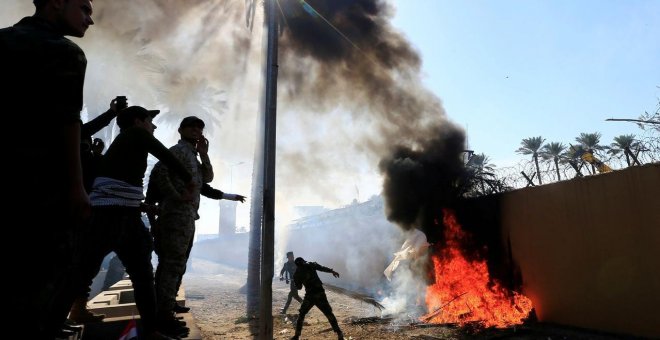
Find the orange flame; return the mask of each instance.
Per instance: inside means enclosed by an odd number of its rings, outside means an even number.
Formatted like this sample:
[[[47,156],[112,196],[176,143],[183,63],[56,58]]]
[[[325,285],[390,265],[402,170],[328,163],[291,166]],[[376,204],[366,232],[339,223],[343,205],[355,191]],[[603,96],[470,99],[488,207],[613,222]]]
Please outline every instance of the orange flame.
[[[530,299],[516,292],[508,292],[496,282],[491,282],[485,260],[469,261],[462,255],[460,250],[463,242],[468,236],[461,228],[453,212],[448,209],[444,209],[445,242],[446,246],[441,252],[432,254],[432,259],[435,271],[435,283],[427,287],[426,304],[430,313],[421,318],[424,322],[437,323],[455,323],[464,324],[468,322],[479,322],[485,327],[507,327],[522,323],[523,319],[527,317],[532,308],[532,303]]]

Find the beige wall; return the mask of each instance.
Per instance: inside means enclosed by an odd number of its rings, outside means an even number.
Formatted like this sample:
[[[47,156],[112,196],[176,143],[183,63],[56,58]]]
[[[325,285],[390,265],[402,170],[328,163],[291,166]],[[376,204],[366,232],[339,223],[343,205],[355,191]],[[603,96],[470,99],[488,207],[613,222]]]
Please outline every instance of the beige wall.
[[[502,198],[502,223],[504,242],[510,237],[512,254],[522,273],[523,292],[533,300],[540,321],[640,336],[660,337],[660,164],[638,167],[506,193]]]

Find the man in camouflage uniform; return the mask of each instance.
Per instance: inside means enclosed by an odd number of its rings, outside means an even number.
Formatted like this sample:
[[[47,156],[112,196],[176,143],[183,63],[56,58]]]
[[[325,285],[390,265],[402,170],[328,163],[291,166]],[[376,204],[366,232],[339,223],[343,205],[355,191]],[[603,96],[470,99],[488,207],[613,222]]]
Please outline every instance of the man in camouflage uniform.
[[[287,254],[287,262],[285,262],[280,272],[279,278],[281,282],[285,280],[288,285],[290,282],[290,291],[286,303],[279,313],[285,314],[293,298],[294,299],[299,302],[302,302],[302,298],[298,295],[298,290],[295,286],[293,278],[296,271],[296,266],[294,260],[294,255],[292,251],[288,251]]]
[[[195,221],[199,218],[198,211],[200,199],[200,189],[208,187],[207,183],[211,182],[214,174],[208,154],[209,141],[202,135],[205,124],[202,120],[194,116],[190,116],[183,119],[178,130],[182,137],[177,144],[170,148],[172,152],[187,168],[193,176],[196,186],[192,201],[181,201],[180,194],[184,188],[184,184],[175,176],[171,175],[166,166],[160,162],[155,165],[151,173],[148,187],[146,203],[151,204],[159,203],[159,215],[157,221],[151,215],[150,219],[156,254],[158,255],[158,265],[156,273],[156,289],[158,305],[158,314],[162,324],[172,323],[177,306],[176,297],[182,277],[185,272],[187,262],[195,232]],[[221,198],[243,201],[244,197],[240,195],[222,194]],[[167,333],[167,328],[160,331]]]
[[[295,261],[297,269],[294,275],[294,280],[296,288],[301,289],[304,285],[306,293],[299,311],[299,316],[296,325],[295,335],[290,340],[298,340],[301,334],[305,316],[309,312],[313,306],[317,306],[321,310],[328,320],[340,340],[344,339],[343,334],[333,313],[330,305],[328,301],[321,281],[317,273],[319,271],[330,273],[337,278],[341,275],[332,269],[320,265],[314,262],[306,262],[302,257],[298,257]]]

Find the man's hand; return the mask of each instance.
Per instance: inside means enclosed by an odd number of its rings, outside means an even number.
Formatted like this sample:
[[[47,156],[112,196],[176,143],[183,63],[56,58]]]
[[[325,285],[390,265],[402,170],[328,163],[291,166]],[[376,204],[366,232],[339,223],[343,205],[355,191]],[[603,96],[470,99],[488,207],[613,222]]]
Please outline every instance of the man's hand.
[[[243,203],[245,201],[246,197],[242,195],[234,194],[224,193],[222,197],[222,199],[237,201],[239,201]]]
[[[149,204],[142,202],[140,204],[140,211],[144,212],[148,215],[150,215],[150,214],[155,216],[159,214],[159,206],[155,204]]]
[[[94,138],[94,139],[91,146],[92,152],[93,152],[95,156],[100,156],[102,153],[105,147],[105,145],[102,139],[98,138]]]
[[[206,155],[208,152],[209,147],[209,143],[208,139],[203,136],[201,136],[199,140],[198,140],[196,144],[196,148],[197,152],[201,155]]]
[[[332,271],[332,275],[336,278],[339,278],[340,276],[341,275],[337,272],[336,271]]]
[[[110,106],[110,110],[115,111],[113,112],[117,113],[127,107],[127,101],[125,96],[119,96],[117,97],[111,101]]]

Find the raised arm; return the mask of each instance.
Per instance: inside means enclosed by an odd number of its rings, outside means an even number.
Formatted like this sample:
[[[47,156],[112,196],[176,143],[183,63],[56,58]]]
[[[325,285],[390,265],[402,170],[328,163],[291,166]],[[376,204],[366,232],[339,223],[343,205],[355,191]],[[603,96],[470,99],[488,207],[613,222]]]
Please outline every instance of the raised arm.
[[[224,194],[221,190],[216,189],[212,187],[207,183],[203,183],[200,194],[204,196],[211,199],[219,200],[223,198]]]
[[[338,272],[336,272],[332,269],[318,264],[319,263],[312,262],[307,263],[314,269],[318,271],[324,272],[331,273],[333,276],[338,278],[340,276]]]
[[[178,158],[157,139],[153,135],[149,134],[145,130],[145,135],[149,137],[148,144],[148,152],[158,159],[161,162],[172,172],[178,176],[182,179],[184,183],[188,183],[192,180],[192,176],[186,168]]]
[[[116,117],[119,111],[126,107],[125,97],[123,101],[118,100],[119,97],[112,100],[110,104],[110,108],[105,112],[88,122],[82,125],[81,132],[81,136],[91,136],[95,134],[105,127],[109,125],[112,120]]]
[[[201,162],[202,183],[209,183],[214,179],[214,174],[210,159],[208,155],[209,141],[203,135],[196,145],[196,148],[200,156]]]

